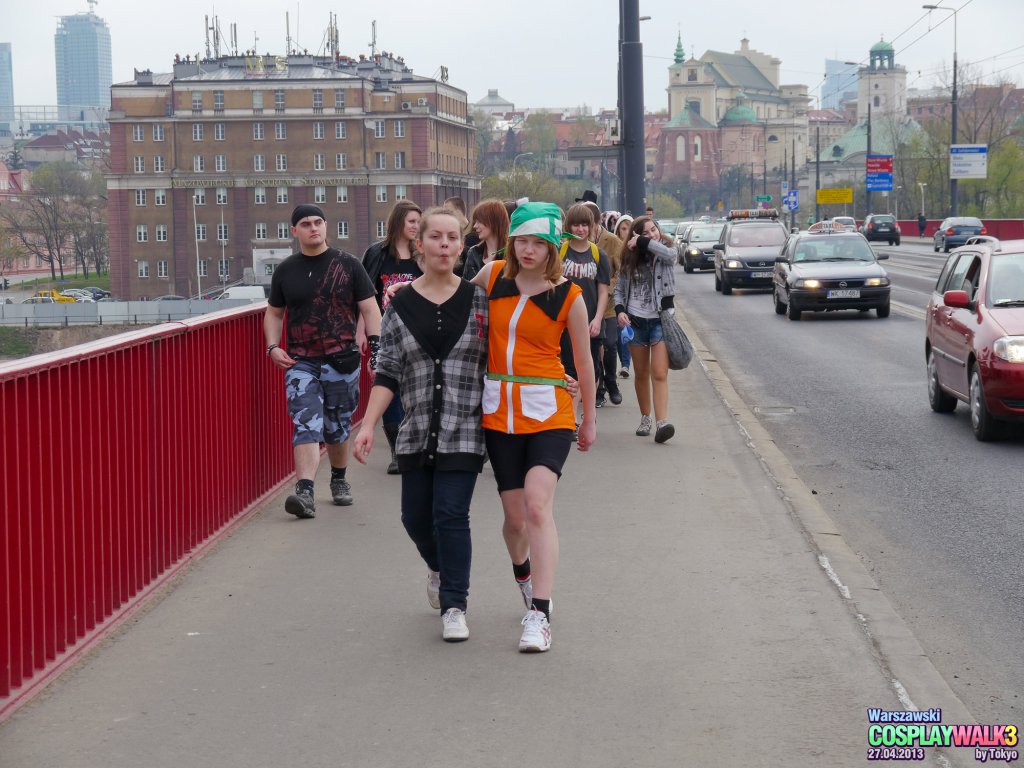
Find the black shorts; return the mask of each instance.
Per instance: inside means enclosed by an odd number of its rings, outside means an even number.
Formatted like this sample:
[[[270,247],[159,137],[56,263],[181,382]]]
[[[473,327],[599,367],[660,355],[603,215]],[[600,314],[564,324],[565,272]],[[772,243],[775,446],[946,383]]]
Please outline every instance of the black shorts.
[[[485,429],[485,440],[488,454],[496,479],[499,492],[524,488],[527,471],[536,466],[545,466],[559,477],[572,445],[573,430],[563,429],[549,430],[527,434],[513,434]]]

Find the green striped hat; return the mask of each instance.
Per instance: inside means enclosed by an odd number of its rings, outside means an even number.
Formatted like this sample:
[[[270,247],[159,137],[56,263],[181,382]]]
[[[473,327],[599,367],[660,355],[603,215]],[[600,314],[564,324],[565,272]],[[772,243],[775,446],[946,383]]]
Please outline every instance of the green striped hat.
[[[550,203],[528,202],[517,207],[512,214],[510,224],[510,237],[533,235],[552,243],[557,247],[561,245],[562,237],[562,213],[558,206]]]

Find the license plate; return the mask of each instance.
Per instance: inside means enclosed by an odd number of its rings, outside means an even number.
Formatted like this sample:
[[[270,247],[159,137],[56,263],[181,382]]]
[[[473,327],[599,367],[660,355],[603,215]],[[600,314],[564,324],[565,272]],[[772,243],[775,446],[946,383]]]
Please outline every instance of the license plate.
[[[827,298],[832,299],[841,299],[860,298],[860,291],[856,289],[845,289],[843,290],[831,290],[827,292]]]
[[[765,272],[751,272],[751,279],[768,279],[773,277],[773,273],[769,271]]]
[[[881,231],[890,231],[890,226],[888,225],[879,225],[878,230]]]

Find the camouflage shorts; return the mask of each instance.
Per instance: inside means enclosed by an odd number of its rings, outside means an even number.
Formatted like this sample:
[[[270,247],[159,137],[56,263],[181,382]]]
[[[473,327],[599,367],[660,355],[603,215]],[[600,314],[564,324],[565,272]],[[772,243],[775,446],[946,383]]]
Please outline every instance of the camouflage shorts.
[[[345,442],[349,436],[352,416],[359,402],[359,368],[348,374],[340,374],[322,358],[300,358],[285,374],[285,384],[288,407],[294,426],[293,445],[320,443],[336,444]]]

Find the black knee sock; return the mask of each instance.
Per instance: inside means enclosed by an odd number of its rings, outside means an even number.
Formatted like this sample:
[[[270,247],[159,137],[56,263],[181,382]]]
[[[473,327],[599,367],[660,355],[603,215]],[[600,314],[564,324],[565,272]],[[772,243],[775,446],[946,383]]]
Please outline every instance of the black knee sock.
[[[346,475],[347,467],[338,468],[332,465],[331,472],[331,479],[345,479]]]
[[[311,495],[314,491],[314,482],[311,480],[299,480],[297,483],[297,491],[308,491]]]
[[[524,581],[531,576],[531,566],[529,556],[523,563],[517,566],[514,562],[513,567],[515,578],[519,581]]]
[[[533,598],[532,602],[532,606],[534,610],[542,611],[550,622],[550,599],[545,599]]]

